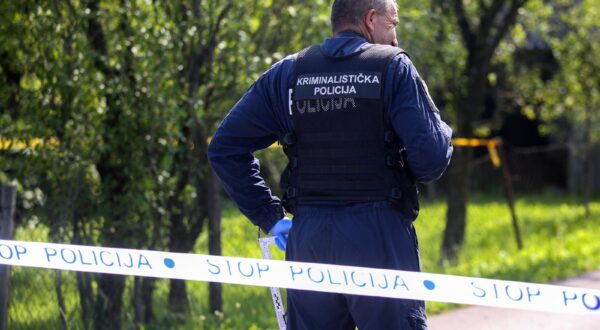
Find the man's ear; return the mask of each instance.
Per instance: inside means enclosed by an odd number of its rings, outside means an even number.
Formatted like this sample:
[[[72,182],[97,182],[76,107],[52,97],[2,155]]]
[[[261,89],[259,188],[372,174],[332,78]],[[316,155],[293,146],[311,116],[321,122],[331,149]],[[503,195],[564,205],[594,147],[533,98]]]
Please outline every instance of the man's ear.
[[[376,10],[374,9],[372,9],[368,11],[364,19],[364,21],[365,25],[370,33],[371,33],[374,31],[375,27],[375,21],[377,14]]]

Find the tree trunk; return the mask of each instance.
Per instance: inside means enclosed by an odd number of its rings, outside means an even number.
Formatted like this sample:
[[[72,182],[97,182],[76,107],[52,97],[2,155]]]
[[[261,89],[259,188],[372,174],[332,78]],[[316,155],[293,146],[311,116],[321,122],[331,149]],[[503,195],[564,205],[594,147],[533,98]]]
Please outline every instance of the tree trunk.
[[[574,196],[578,196],[581,191],[580,186],[580,182],[582,182],[582,173],[580,151],[578,145],[578,140],[575,136],[576,129],[573,125],[571,135],[569,136],[568,151],[568,191],[570,195]]]
[[[94,314],[94,296],[92,286],[92,274],[81,272],[76,272],[76,282],[79,295],[81,310],[80,316],[84,329],[90,329],[94,319],[93,312]],[[88,242],[82,238],[85,237],[85,232],[83,229],[84,221],[76,216],[72,218],[73,224],[73,244],[84,245]]]
[[[97,330],[104,330],[106,329],[117,330],[121,329],[121,320],[122,298],[125,287],[125,277],[119,275],[103,274],[99,277],[98,284],[98,289],[95,310],[95,317],[94,328]]]
[[[209,220],[209,254],[219,256],[222,254],[221,243],[221,184],[214,171],[211,171],[210,184],[210,189],[208,197],[208,202],[209,212],[208,216]],[[223,310],[222,289],[222,284],[218,283],[209,283],[209,307],[212,313]]]
[[[464,241],[466,225],[466,217],[470,179],[470,163],[472,155],[472,149],[468,148],[457,148],[454,152],[452,163],[449,169],[449,175],[447,191],[448,201],[448,205],[446,221],[441,253],[441,259],[453,262],[457,260],[459,251]]]
[[[77,272],[76,275],[76,279],[81,309],[81,319],[85,329],[90,329],[93,323],[94,319],[94,308],[93,310],[94,303],[94,299],[92,285],[91,275],[87,273]]]
[[[592,116],[592,112],[594,108],[591,99],[591,95],[588,99],[585,115],[584,124],[584,160],[583,169],[585,181],[583,183],[583,201],[585,209],[585,216],[590,219],[591,213],[590,203],[593,187],[593,180],[594,182],[593,174],[592,153],[593,147],[591,143]]]
[[[154,289],[155,278],[134,277],[134,283],[133,304],[135,316],[135,329],[144,329],[144,325],[152,322],[154,318],[152,300],[152,296]]]
[[[591,208],[590,206],[591,196],[593,192],[593,186],[594,178],[592,158],[592,152],[593,148],[589,140],[585,142],[584,151],[583,174],[584,179],[583,184],[582,190],[583,196],[583,202],[585,210],[585,214],[586,218],[591,218]]]
[[[187,231],[183,215],[174,215],[171,219],[171,227],[169,233],[169,251],[180,253],[187,253],[192,250],[196,237],[192,238]],[[185,280],[170,279],[169,294],[168,298],[171,311],[175,313],[185,313],[188,307],[188,300],[186,284]]]
[[[188,307],[187,291],[186,284],[184,280],[180,280],[170,279],[169,294],[168,298],[170,310],[175,313],[185,313]]]
[[[193,250],[196,240],[200,233],[204,222],[205,215],[201,214],[189,215],[198,218],[185,221],[183,216],[177,215],[172,217],[171,226],[169,233],[169,251],[180,253],[188,253]],[[186,281],[171,279],[170,284],[169,297],[170,309],[175,313],[184,313],[188,308],[188,298],[186,285]]]
[[[55,277],[55,289],[57,297],[58,306],[59,312],[59,316],[61,321],[62,329],[67,330],[68,328],[68,322],[66,316],[67,310],[66,312],[66,307],[62,290],[62,271],[58,270],[54,271]]]
[[[14,230],[14,218],[16,207],[16,187],[0,185],[0,239],[9,240],[13,238]],[[0,330],[8,329],[8,310],[10,273],[10,266],[0,265]]]
[[[144,313],[144,318],[143,320],[144,324],[149,324],[154,321],[155,317],[153,310],[153,306],[152,299],[155,288],[156,278],[145,278],[142,282],[142,300],[145,305]]]
[[[487,5],[483,2],[478,2],[478,10],[474,13],[476,17],[465,8],[464,0],[453,0],[453,11],[466,49],[468,54],[464,72],[465,84],[463,89],[458,88],[456,117],[457,132],[459,137],[472,138],[474,121],[478,119],[484,108],[484,96],[487,88],[491,62],[498,45],[514,24],[520,8],[524,5],[527,0],[495,1]],[[472,156],[472,149],[457,149],[455,153],[449,175],[447,223],[441,253],[442,258],[454,261],[458,258],[458,251],[464,240],[466,224],[467,199],[470,177],[470,164]]]

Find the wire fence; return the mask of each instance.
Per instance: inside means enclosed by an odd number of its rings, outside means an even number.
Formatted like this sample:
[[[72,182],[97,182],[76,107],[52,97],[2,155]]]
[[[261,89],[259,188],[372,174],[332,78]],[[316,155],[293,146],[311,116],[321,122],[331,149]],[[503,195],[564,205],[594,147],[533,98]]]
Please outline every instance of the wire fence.
[[[545,146],[525,147],[513,147],[509,145],[504,145],[507,165],[510,171],[516,194],[542,193],[546,191],[557,191],[563,193],[570,193],[575,195],[584,193],[586,187],[590,188],[590,193],[595,194],[600,193],[600,144],[596,143],[571,145],[560,143]],[[502,172],[493,166],[489,154],[484,150],[480,150],[475,153],[475,158],[472,163],[472,190],[478,192],[494,192],[502,188]],[[590,155],[589,165],[586,165],[586,154]],[[585,167],[590,166],[590,171]]]

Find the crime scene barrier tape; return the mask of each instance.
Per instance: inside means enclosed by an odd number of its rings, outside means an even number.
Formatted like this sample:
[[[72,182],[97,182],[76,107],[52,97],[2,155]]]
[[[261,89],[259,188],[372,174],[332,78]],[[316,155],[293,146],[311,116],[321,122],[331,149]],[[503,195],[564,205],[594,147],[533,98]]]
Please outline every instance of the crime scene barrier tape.
[[[600,315],[600,290],[459,276],[334,265],[232,257],[174,253],[152,251],[4,240],[0,240],[0,264],[62,270],[213,282],[360,295],[466,304],[573,314]]]
[[[279,288],[273,287],[269,287],[278,324],[280,330],[284,330],[287,329],[286,322],[286,317],[283,300],[282,299]],[[272,260],[271,251],[270,253],[269,247],[272,245],[276,245],[274,235],[269,237],[259,238],[259,243],[263,259]]]

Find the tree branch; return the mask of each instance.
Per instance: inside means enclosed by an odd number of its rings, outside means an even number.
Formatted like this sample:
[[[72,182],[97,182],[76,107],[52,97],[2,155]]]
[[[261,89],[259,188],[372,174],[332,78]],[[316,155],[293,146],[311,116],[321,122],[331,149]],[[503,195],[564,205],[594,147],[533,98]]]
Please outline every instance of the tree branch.
[[[504,0],[494,0],[490,7],[487,7],[482,10],[480,9],[481,14],[480,17],[480,30],[479,28],[484,41],[488,37],[492,28],[496,22],[497,16],[502,12],[503,6],[506,1]]]
[[[529,0],[512,0],[509,8],[505,11],[506,13],[498,23],[495,29],[495,34],[491,35],[488,43],[485,48],[486,50],[484,54],[486,58],[491,58],[495,49],[496,49],[501,41],[505,36],[509,30],[511,26],[513,26],[517,16],[519,9]]]
[[[130,41],[125,48],[125,52],[123,56],[124,66],[122,72],[121,72],[125,77],[129,83],[130,87],[132,91],[137,91],[137,83],[134,72],[133,65],[134,58],[133,51],[133,47]],[[133,36],[133,31],[131,27],[127,13],[131,12],[130,8],[130,3],[125,0],[121,0],[121,7],[129,9],[124,11],[123,11],[120,18],[119,27],[124,36],[126,40],[131,40]]]
[[[478,4],[479,6],[480,12],[484,12],[488,9],[486,4],[485,1],[486,0],[478,0]]]
[[[455,14],[465,45],[470,51],[475,49],[476,41],[476,37],[472,30],[465,11],[464,5],[462,0],[453,0]]]
[[[108,58],[108,52],[106,40],[102,26],[98,20],[99,4],[99,0],[92,0],[87,3],[87,8],[91,11],[88,15],[87,22],[88,24],[86,33],[92,47],[95,67],[99,69],[105,76],[110,77],[114,76],[117,74],[114,70],[110,69],[106,62]]]

